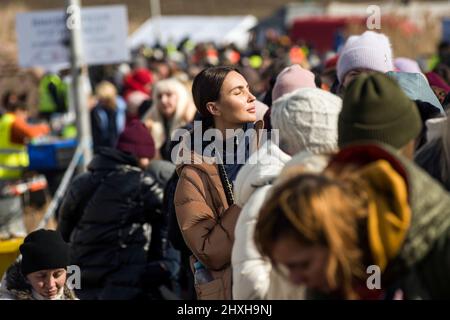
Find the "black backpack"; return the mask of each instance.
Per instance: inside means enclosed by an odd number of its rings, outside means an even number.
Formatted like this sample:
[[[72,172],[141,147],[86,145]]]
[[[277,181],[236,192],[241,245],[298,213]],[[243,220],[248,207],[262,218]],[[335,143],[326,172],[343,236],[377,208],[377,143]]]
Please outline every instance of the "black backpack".
[[[185,242],[178,224],[175,208],[174,201],[175,192],[179,178],[177,172],[175,171],[167,183],[164,193],[163,208],[167,215],[168,221],[168,240],[172,243],[173,247],[181,252],[182,256],[187,255],[191,255],[191,251],[187,246]]]

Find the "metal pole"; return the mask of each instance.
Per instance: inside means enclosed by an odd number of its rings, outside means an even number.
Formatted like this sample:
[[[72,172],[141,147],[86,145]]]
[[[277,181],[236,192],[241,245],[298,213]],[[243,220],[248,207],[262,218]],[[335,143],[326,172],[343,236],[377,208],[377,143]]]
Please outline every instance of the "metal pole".
[[[65,172],[61,182],[58,187],[58,188],[42,219],[35,230],[41,229],[46,227],[50,219],[54,217],[55,213],[67,190],[69,186],[71,179],[74,174],[76,167],[80,161],[82,157],[83,151],[83,145],[78,145],[73,157],[66,171]]]
[[[155,27],[154,34],[158,44],[159,44],[161,40],[160,23],[161,9],[160,4],[160,0],[150,0],[151,17],[154,22]]]
[[[67,0],[67,24],[70,34],[70,55],[72,80],[71,87],[73,97],[76,111],[77,121],[78,143],[83,146],[83,158],[80,164],[82,171],[86,171],[87,164],[92,160],[92,152],[91,148],[92,144],[91,132],[90,115],[87,105],[87,98],[83,91],[81,72],[81,68],[83,64],[82,32],[81,25],[81,9],[80,0]]]

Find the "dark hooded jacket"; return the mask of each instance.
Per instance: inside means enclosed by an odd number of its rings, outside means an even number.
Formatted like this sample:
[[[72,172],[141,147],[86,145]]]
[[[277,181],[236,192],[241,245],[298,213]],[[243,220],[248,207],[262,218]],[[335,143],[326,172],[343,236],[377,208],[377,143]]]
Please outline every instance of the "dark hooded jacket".
[[[143,284],[148,283],[144,278],[162,279],[164,271],[160,268],[149,268],[156,274],[148,275],[149,263],[162,258],[163,244],[161,233],[166,227],[160,210],[163,197],[163,188],[151,172],[141,170],[138,166],[136,158],[129,154],[110,148],[101,148],[88,167],[89,171],[76,177],[68,190],[60,210],[59,228],[65,241],[69,241],[71,246],[71,263],[81,267],[81,288],[104,288],[99,299],[131,299],[140,298],[147,294]]]
[[[437,137],[426,144],[420,149],[418,151],[415,156],[415,162],[425,170],[431,176],[441,183],[447,191],[450,191],[450,187],[449,170],[450,170],[449,165],[445,160],[444,153],[445,153],[444,146],[443,137]]]

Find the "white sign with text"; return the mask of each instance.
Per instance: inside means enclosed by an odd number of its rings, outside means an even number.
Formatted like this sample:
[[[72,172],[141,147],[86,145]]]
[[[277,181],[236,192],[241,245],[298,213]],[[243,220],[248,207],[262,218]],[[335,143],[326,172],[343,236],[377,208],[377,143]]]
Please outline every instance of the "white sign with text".
[[[19,63],[21,67],[30,67],[39,66],[49,68],[58,65],[70,63],[70,51],[68,46],[69,32],[67,28],[67,21],[71,17],[62,10],[52,10],[16,14],[16,28],[19,52]],[[112,6],[86,7],[81,9],[81,20],[84,63],[91,65],[119,63],[130,60],[130,54],[127,46],[128,28],[127,6],[116,5]]]

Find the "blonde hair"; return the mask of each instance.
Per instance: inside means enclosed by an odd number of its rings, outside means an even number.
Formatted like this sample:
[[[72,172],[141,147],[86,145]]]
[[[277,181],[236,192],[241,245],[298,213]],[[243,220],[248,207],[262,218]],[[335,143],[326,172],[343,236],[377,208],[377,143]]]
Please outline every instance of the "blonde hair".
[[[114,109],[116,108],[116,105],[117,91],[114,85],[111,83],[107,81],[102,81],[96,86],[95,90],[97,98],[108,107]]]
[[[171,135],[176,129],[181,127],[193,120],[196,110],[194,105],[193,105],[191,97],[186,87],[178,80],[174,78],[169,78],[157,82],[153,88],[153,102],[148,112],[144,115],[143,120],[147,127],[150,127],[152,136],[155,141],[155,147],[159,150],[166,140],[172,138],[166,135],[164,128],[164,119],[157,106],[159,100],[158,95],[162,92],[170,91],[175,93],[178,98],[175,114],[170,122],[169,135]]]
[[[329,287],[333,290],[341,290],[347,299],[358,298],[353,289],[353,284],[356,279],[363,279],[365,274],[364,261],[364,253],[368,250],[361,247],[365,220],[368,213],[368,197],[363,182],[356,178],[342,179],[331,173],[314,174],[308,173],[300,173],[274,187],[270,195],[266,200],[260,213],[255,232],[255,243],[262,254],[271,258],[273,244],[281,238],[287,235],[293,235],[300,242],[305,245],[321,245],[330,250],[326,268],[326,276]]]

